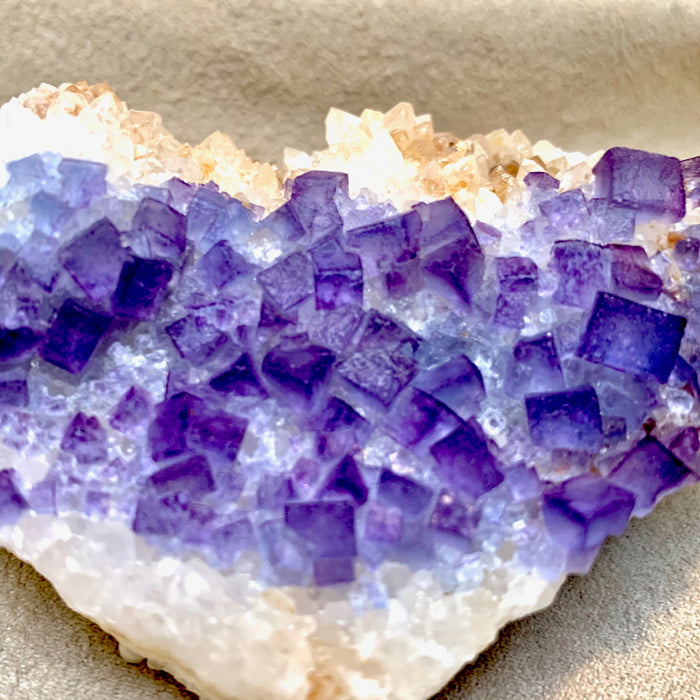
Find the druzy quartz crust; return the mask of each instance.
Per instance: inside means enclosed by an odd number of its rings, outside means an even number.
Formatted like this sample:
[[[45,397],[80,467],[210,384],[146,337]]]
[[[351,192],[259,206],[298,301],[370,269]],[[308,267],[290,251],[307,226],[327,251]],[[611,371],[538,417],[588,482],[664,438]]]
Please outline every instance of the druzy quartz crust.
[[[2,151],[5,175],[0,193],[0,428],[4,469],[0,473],[0,542],[47,574],[68,603],[120,638],[126,653],[169,669],[206,698],[425,698],[482,649],[505,622],[549,603],[566,575],[588,571],[603,542],[700,474],[698,237],[692,168],[674,158],[620,147],[587,158],[500,132],[464,142],[433,132],[430,121],[401,104],[388,114],[329,115],[329,149],[312,155],[289,151],[285,172],[254,163],[219,141],[186,148],[153,126],[152,143],[133,130],[133,115],[103,86],[42,87],[3,107],[5,136],[22,123],[29,136]],[[262,662],[275,673],[258,678]]]

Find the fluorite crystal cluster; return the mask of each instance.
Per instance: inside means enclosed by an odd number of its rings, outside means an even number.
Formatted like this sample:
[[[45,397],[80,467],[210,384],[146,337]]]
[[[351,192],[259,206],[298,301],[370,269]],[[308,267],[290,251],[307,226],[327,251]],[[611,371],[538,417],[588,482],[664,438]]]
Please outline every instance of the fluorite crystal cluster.
[[[632,516],[644,516],[665,495],[699,478],[700,454],[697,370],[700,366],[698,163],[619,147],[587,160],[499,133],[469,143],[432,133],[430,123],[402,107],[389,115],[335,116],[329,123],[330,150],[313,156],[289,153],[290,170],[259,186],[268,170],[241,157],[230,160],[249,174],[226,172],[221,154],[206,157],[179,146],[177,156],[151,155],[151,173],[138,172],[134,117],[104,88],[43,88],[3,108],[6,140],[26,128],[44,136],[6,149],[6,179],[0,194],[0,427],[4,444],[0,488],[0,540],[48,575],[71,604],[113,632],[130,650],[172,670],[207,698],[422,698],[488,643],[503,622],[548,603],[566,574],[586,571],[607,536],[621,534]],[[78,121],[84,130],[66,148],[60,137]]]

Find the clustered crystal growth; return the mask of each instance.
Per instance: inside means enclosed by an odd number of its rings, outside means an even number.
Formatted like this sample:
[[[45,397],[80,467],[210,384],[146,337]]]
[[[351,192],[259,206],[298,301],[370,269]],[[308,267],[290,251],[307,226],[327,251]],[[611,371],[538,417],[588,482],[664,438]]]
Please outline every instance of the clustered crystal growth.
[[[84,513],[89,519],[117,519],[166,553],[198,555],[225,571],[246,551],[259,553],[261,584],[334,586],[366,578],[385,560],[436,571],[445,592],[462,586],[493,555],[553,580],[565,573],[586,570],[607,535],[620,535],[632,515],[645,515],[663,495],[698,478],[698,239],[685,218],[687,192],[694,193],[694,162],[614,147],[593,167],[593,180],[580,188],[565,189],[547,172],[529,172],[517,200],[487,222],[471,221],[453,198],[425,199],[400,212],[367,189],[351,197],[346,173],[310,170],[288,181],[288,201],[270,213],[223,193],[215,184],[194,185],[174,177],[162,185],[118,190],[106,182],[107,166],[46,152],[9,163],[9,180],[0,193],[5,227],[0,243],[0,406],[4,443],[24,455],[48,454],[50,471],[34,481],[11,470],[0,471],[0,521],[12,524],[24,513]],[[375,592],[367,604],[383,606],[387,599]]]

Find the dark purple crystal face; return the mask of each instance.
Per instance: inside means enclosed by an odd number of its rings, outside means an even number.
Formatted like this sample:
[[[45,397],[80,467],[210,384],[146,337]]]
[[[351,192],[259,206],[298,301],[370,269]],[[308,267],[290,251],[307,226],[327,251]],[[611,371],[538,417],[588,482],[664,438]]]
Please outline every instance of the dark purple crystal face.
[[[475,225],[454,198],[415,203],[402,212],[366,191],[353,198],[346,174],[311,170],[287,184],[288,201],[273,213],[237,200],[210,183],[196,186],[177,179],[119,195],[102,164],[38,155],[7,165],[10,178],[0,197],[18,218],[0,240],[0,437],[18,455],[35,454],[38,444],[52,464],[42,479],[9,470],[0,473],[0,522],[10,525],[25,513],[57,514],[79,509],[89,519],[130,518],[133,530],[169,555],[200,556],[223,571],[258,560],[263,585],[346,585],[360,592],[388,560],[416,569],[429,566],[447,591],[476,584],[489,562],[507,551],[510,565],[552,577],[586,569],[607,535],[620,535],[631,516],[645,515],[663,496],[697,479],[700,472],[698,273],[700,234],[683,209],[700,203],[700,170],[696,163],[620,148],[608,151],[594,168],[594,182],[571,187],[572,173],[518,175],[504,209]]]

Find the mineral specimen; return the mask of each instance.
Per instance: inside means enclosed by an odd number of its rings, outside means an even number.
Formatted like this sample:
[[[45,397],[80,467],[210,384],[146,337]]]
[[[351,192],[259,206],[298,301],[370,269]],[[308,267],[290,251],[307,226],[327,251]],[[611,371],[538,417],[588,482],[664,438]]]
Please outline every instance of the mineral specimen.
[[[330,113],[328,150],[310,156],[290,151],[286,172],[254,163],[219,138],[192,149],[155,128],[152,133],[104,86],[42,87],[2,107],[0,268],[0,434],[5,444],[0,480],[0,542],[39,568],[71,605],[116,634],[129,658],[147,656],[211,699],[424,699],[491,641],[503,623],[549,603],[567,573],[586,572],[607,536],[622,534],[630,518],[647,514],[662,497],[698,479],[700,459],[698,243],[694,169],[674,158],[619,147],[588,158],[501,132],[463,142],[433,133],[431,122],[401,105],[386,115]]]

